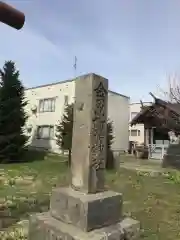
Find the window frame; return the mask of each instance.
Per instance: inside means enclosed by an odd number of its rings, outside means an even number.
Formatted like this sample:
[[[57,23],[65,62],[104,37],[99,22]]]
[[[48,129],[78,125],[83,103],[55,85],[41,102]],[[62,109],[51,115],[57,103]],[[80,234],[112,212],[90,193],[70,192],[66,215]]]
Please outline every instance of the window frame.
[[[55,135],[54,126],[55,125],[38,125],[37,128],[36,139],[38,139],[41,140],[39,139],[46,140],[53,140]],[[49,136],[48,137],[44,137],[40,136],[40,132],[39,134],[40,129],[44,129],[42,128],[49,128],[49,135],[48,133]],[[51,136],[51,129],[53,129],[53,134],[52,135],[54,136]]]
[[[55,110],[56,98],[54,97],[50,98],[46,98],[42,99],[39,100],[39,113],[50,112],[55,112]],[[50,110],[48,109],[49,110],[45,110],[45,101],[51,101],[50,104]],[[41,103],[42,105],[42,110],[41,107]]]
[[[64,104],[66,107],[69,103],[69,96],[68,95],[64,95]]]
[[[133,129],[129,130],[129,135],[132,137],[139,137],[141,133],[142,132],[138,129]],[[136,131],[136,135],[132,135],[132,130],[135,134]]]
[[[138,135],[137,136],[138,130],[136,129],[131,129],[130,133],[131,137],[137,137]],[[132,135],[132,132],[136,133],[136,135]]]

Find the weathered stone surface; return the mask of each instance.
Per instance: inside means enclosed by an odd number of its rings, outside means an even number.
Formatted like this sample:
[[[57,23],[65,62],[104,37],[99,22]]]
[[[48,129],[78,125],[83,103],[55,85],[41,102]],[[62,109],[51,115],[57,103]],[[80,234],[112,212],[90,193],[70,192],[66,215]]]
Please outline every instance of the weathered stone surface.
[[[124,232],[125,238],[125,240],[134,240],[139,239],[140,231],[140,222],[136,220],[130,218],[126,218],[121,221],[121,226]]]
[[[64,223],[59,221],[54,218],[51,217],[49,213],[42,213],[44,214],[40,214],[32,216],[31,215],[30,222],[29,240],[85,240],[133,240],[137,239],[138,235],[137,234],[133,234],[132,231],[138,232],[137,231],[139,228],[139,223],[135,221],[132,222],[133,226],[131,228],[129,224],[125,224],[126,220],[124,220],[124,223],[122,222],[117,223],[108,227],[106,227],[89,232],[84,232],[81,230],[69,224]],[[125,232],[127,228],[129,232],[129,236]],[[130,219],[128,219],[128,223],[130,223]],[[128,237],[133,236],[133,239]],[[137,230],[135,227],[136,226]]]
[[[72,148],[71,171],[71,186],[77,190],[82,191],[88,193],[95,193],[104,190],[104,172],[106,156],[107,111],[108,85],[108,80],[94,74],[90,74],[76,79],[75,86],[75,93],[74,116],[73,131]]]
[[[94,194],[85,194],[81,192],[76,191],[71,188],[60,188],[58,189],[54,189],[52,193],[50,208],[51,215],[56,218],[66,223],[72,224],[76,226],[84,231],[89,231],[93,229],[117,223],[120,219],[122,215],[122,194],[109,191],[105,191],[100,193]]]
[[[165,153],[164,155],[162,165],[164,167],[171,167],[175,168],[179,170],[180,168],[180,143],[176,144],[170,144],[168,148],[167,149],[166,155]]]

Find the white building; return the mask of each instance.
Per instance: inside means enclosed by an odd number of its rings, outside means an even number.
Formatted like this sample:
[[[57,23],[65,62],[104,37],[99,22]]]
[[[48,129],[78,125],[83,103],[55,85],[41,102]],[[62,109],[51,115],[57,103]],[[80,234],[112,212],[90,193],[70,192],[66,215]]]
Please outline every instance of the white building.
[[[30,145],[37,148],[41,148],[48,149],[54,152],[59,152],[59,148],[56,144],[55,132],[58,121],[60,121],[62,116],[64,112],[64,108],[66,104],[74,102],[75,88],[75,79],[44,85],[26,89],[25,93],[28,103],[26,109],[29,117],[27,123],[27,129],[30,139]],[[129,121],[129,97],[120,94],[109,90],[108,99],[108,116],[113,123],[114,137],[113,150],[124,151],[128,150],[129,133],[128,135]]]
[[[138,124],[131,127],[129,124],[129,141],[133,141],[137,142],[141,144],[142,143],[144,143],[144,124]],[[141,110],[141,103],[131,103],[130,106],[130,122]],[[149,102],[143,102],[143,105],[148,106],[146,105],[150,105],[153,103]]]

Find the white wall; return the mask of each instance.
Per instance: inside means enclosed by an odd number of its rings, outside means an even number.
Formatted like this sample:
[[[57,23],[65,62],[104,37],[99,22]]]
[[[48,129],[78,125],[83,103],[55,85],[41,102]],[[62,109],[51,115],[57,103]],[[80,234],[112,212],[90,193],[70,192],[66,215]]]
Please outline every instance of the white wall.
[[[144,124],[136,124],[138,125],[133,125],[132,128],[129,124],[129,141],[135,141],[139,143],[144,143]],[[139,113],[141,110],[141,103],[131,103],[130,106],[130,115],[129,117],[131,122],[132,118],[132,113]],[[137,130],[137,134],[136,136],[132,136],[131,134],[131,130]],[[144,102],[143,104],[146,106],[152,104],[149,102]],[[138,135],[138,131],[140,131],[140,135]]]
[[[109,91],[108,102],[108,116],[113,122],[114,137],[115,137],[114,141],[113,146],[112,145],[113,150],[122,150],[127,151],[128,147],[129,137],[128,131],[129,125],[129,101],[130,101],[129,97],[124,96],[116,93],[110,92]]]
[[[27,123],[27,127],[32,126],[32,132],[28,134],[30,137],[29,142],[33,147],[44,148],[50,149],[55,152],[59,152],[59,148],[56,144],[55,136],[53,140],[49,140],[37,139],[37,126],[46,125],[51,125],[55,126],[61,118],[64,112],[64,98],[67,94],[69,98],[69,103],[72,103],[74,101],[75,87],[75,82],[71,80],[69,81],[61,82],[56,84],[52,84],[29,89],[26,90],[25,93],[28,103],[26,110],[29,116]],[[127,150],[128,146],[128,140],[129,106],[129,98],[119,94],[113,92],[109,92],[108,103],[108,112],[109,118],[113,121],[114,133],[115,138],[113,145],[113,149],[118,150]],[[39,113],[39,99],[52,98],[56,96],[55,112],[47,112]],[[37,112],[35,115],[31,110],[33,106],[37,106]]]
[[[33,127],[32,133],[30,135],[30,140],[31,146],[36,147],[41,147],[45,148],[52,149],[52,151],[59,152],[58,146],[56,145],[55,136],[53,140],[48,140],[38,139],[36,138],[36,134],[37,126],[40,125],[53,125],[55,126],[61,118],[64,112],[64,99],[65,95],[69,95],[69,103],[73,102],[74,101],[74,97],[75,87],[74,81],[67,81],[61,83],[44,86],[25,90],[26,97],[29,102],[27,108],[27,112],[29,116],[28,123],[27,121],[27,126],[32,125]],[[50,98],[52,97],[56,97],[55,110],[55,112],[47,112],[39,113],[38,109],[39,105],[39,100],[42,99],[46,98]],[[37,113],[35,114],[32,113],[31,109],[34,105],[37,106]]]

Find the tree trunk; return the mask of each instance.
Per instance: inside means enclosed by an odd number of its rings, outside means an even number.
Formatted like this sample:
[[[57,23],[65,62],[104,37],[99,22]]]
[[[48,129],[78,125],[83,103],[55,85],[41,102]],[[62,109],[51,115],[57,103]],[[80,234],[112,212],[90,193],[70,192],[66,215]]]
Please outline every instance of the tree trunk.
[[[71,163],[71,148],[68,152],[68,164],[70,167]]]

